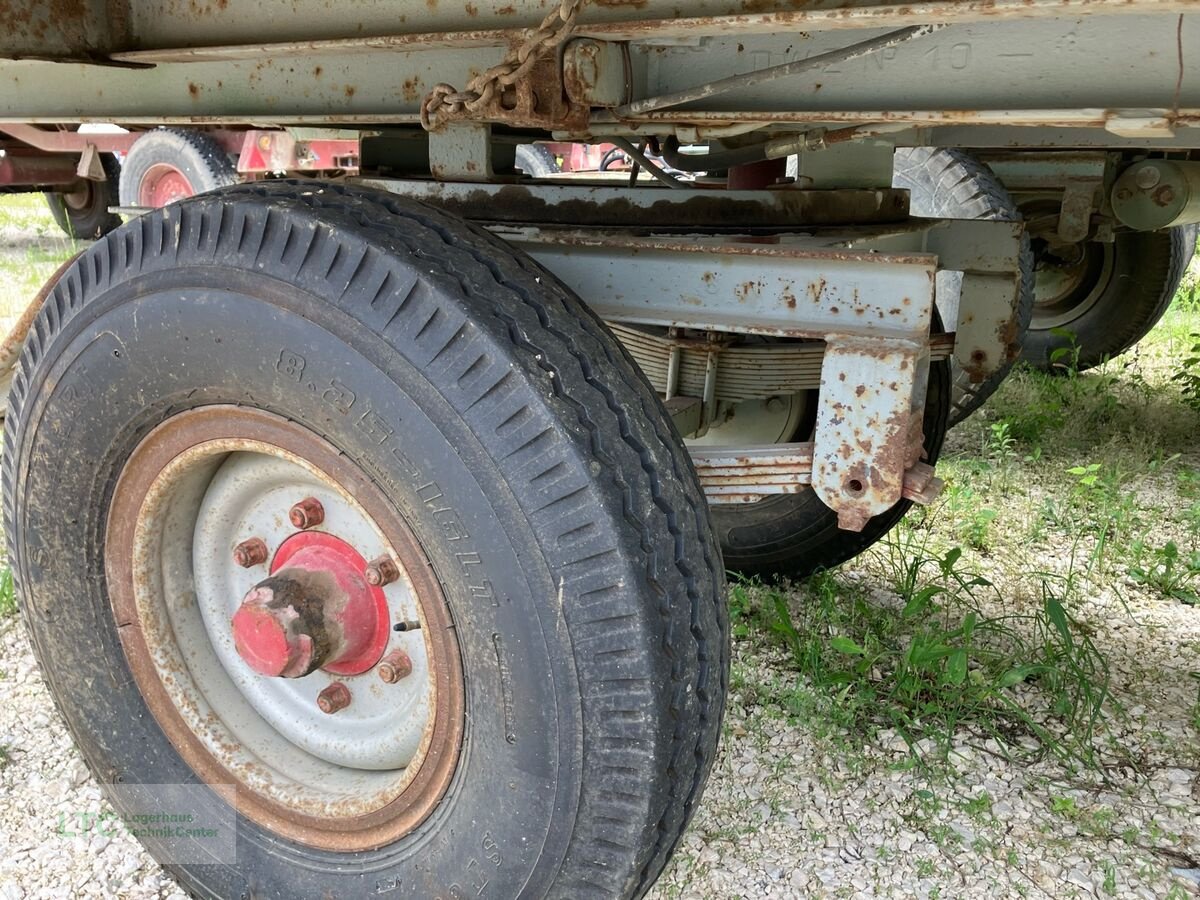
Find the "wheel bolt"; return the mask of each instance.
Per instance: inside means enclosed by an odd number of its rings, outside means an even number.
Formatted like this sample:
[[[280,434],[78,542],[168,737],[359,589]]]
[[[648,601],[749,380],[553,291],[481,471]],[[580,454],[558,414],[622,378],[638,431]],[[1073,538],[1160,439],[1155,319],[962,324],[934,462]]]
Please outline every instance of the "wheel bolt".
[[[399,577],[399,569],[390,556],[384,555],[373,560],[368,563],[364,573],[365,579],[370,586],[381,587],[396,581]]]
[[[320,692],[317,699],[317,704],[322,713],[333,714],[349,706],[351,702],[351,693],[344,683],[334,682]]]
[[[302,530],[314,527],[321,524],[324,520],[324,512],[322,504],[315,498],[309,497],[292,506],[289,512],[289,518],[293,526]]]
[[[253,537],[240,543],[235,547],[233,555],[235,563],[240,567],[247,568],[267,562],[269,552],[266,544],[261,538]]]
[[[411,659],[405,651],[398,649],[387,654],[380,663],[378,667],[378,674],[382,681],[389,684],[393,684],[409,676],[412,672],[413,667]]]
[[[1147,190],[1151,189],[1158,185],[1161,179],[1161,175],[1157,168],[1151,165],[1147,165],[1139,169],[1135,175],[1135,182],[1140,189]]]

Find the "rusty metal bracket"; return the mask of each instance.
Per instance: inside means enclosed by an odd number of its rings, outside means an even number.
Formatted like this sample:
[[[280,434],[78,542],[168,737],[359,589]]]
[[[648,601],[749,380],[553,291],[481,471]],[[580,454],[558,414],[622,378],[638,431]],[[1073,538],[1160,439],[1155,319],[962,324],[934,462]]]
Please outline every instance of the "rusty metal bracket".
[[[812,483],[814,446],[812,442],[733,448],[693,449],[691,455],[706,497],[711,504],[751,503],[781,495],[798,493]],[[944,487],[944,482],[935,476],[933,466],[918,461],[904,472],[901,497],[924,506],[933,503]]]
[[[434,133],[456,121],[484,122],[552,131],[561,130],[577,132],[586,130],[590,115],[590,108],[573,102],[569,96],[557,48],[548,48],[538,53],[536,60],[522,78],[483,97],[478,103],[459,107],[443,107],[430,131]]]

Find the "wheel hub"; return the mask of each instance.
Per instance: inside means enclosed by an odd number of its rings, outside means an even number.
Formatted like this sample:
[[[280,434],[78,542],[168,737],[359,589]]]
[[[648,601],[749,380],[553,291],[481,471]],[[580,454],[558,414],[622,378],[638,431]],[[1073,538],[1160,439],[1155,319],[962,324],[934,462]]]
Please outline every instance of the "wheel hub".
[[[157,208],[195,195],[195,190],[184,173],[173,166],[166,164],[160,164],[151,167],[145,174],[138,190],[139,205]]]
[[[272,677],[300,678],[320,668],[336,674],[358,675],[377,664],[389,639],[389,618],[386,598],[382,589],[369,585],[365,577],[367,562],[349,543],[324,532],[300,532],[284,541],[271,563],[271,575],[251,588],[231,621],[236,652],[256,673]]]

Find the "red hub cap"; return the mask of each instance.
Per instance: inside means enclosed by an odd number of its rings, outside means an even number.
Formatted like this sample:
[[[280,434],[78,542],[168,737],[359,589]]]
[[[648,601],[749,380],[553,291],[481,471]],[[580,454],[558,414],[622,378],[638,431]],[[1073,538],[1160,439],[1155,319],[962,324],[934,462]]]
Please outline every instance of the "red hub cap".
[[[368,563],[346,542],[325,532],[307,531],[293,535],[281,544],[270,566],[271,575],[251,589],[231,621],[237,654],[255,671],[271,677],[298,678],[320,668],[337,675],[357,675],[377,664],[388,642],[390,622],[384,590],[368,584],[363,574]]]
[[[138,195],[139,206],[158,208],[173,202],[194,196],[196,192],[189,180],[183,172],[171,165],[162,163],[150,167],[146,172],[139,186]]]

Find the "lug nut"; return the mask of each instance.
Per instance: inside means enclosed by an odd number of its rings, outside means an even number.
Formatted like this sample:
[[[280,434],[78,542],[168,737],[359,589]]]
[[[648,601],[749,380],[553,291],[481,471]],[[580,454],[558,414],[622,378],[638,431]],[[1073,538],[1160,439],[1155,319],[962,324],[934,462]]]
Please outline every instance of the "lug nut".
[[[370,586],[381,587],[396,581],[399,577],[399,570],[396,564],[390,556],[384,555],[373,560],[368,563],[364,573],[365,579]]]
[[[320,692],[317,699],[317,704],[322,713],[333,714],[350,705],[351,701],[351,695],[345,684],[340,682],[334,682]]]
[[[324,512],[322,504],[315,498],[309,497],[294,505],[289,512],[289,518],[293,526],[302,530],[311,528],[321,524],[324,520]]]
[[[235,563],[240,567],[247,568],[267,562],[269,554],[267,546],[261,538],[253,537],[240,543],[235,547],[233,555]]]
[[[393,684],[409,676],[412,672],[413,667],[411,659],[405,651],[398,649],[387,654],[378,666],[378,674],[382,681],[389,684]]]

